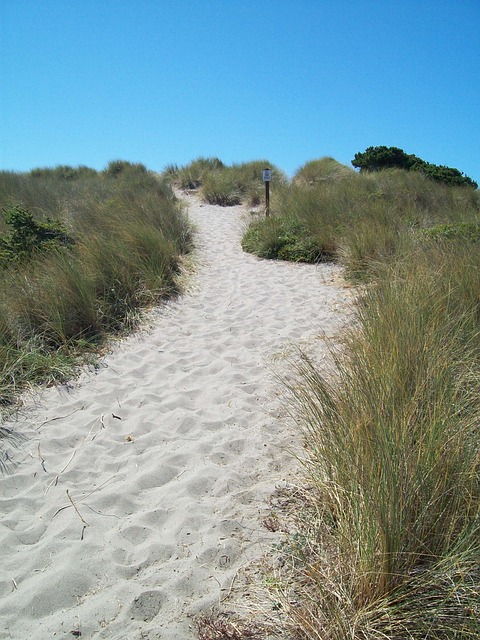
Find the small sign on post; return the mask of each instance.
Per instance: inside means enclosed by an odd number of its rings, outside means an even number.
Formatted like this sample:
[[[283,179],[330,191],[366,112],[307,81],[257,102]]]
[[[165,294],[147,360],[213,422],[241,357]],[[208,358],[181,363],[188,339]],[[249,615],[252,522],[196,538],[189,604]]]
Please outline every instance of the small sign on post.
[[[267,168],[265,168],[262,173],[263,173],[263,180],[265,183],[265,200],[266,204],[265,211],[266,216],[268,217],[270,213],[269,191],[269,187],[271,179],[271,173],[272,175],[271,169]]]

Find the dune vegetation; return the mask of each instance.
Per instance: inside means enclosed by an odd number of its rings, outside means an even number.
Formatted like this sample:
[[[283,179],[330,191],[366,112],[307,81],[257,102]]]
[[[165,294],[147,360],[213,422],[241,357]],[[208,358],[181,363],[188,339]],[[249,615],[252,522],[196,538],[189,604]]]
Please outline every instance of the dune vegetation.
[[[0,297],[0,403],[9,403],[19,391],[32,383],[58,381],[72,375],[72,367],[81,353],[98,347],[104,336],[124,331],[136,325],[140,310],[175,292],[181,255],[190,249],[191,229],[170,188],[142,165],[114,160],[101,173],[87,167],[58,167],[51,169],[36,169],[27,174],[0,172],[0,203],[3,213],[0,229],[0,266],[2,278]]]
[[[466,640],[480,637],[480,398],[480,201],[475,182],[455,169],[433,165],[395,148],[377,147],[356,155],[353,164],[361,169],[359,173],[329,157],[305,163],[288,182],[280,173],[272,188],[270,216],[258,205],[242,241],[243,248],[259,257],[310,262],[334,261],[343,266],[346,278],[360,285],[355,322],[332,355],[336,372],[321,370],[307,352],[300,355],[295,381],[289,383],[292,412],[305,438],[305,491],[300,505],[296,504],[293,533],[281,548],[285,564],[267,578],[276,611],[281,611],[292,638],[329,640],[452,640]],[[200,189],[204,200],[221,204],[262,205],[260,179],[263,162],[256,167],[256,198],[251,198],[252,188],[231,177],[239,170],[214,161],[215,167],[187,185],[180,182],[179,176],[206,164],[202,159],[174,172],[179,186]]]
[[[309,261],[335,260],[343,266],[347,278],[362,284],[356,309],[356,320],[333,355],[335,374],[323,372],[306,352],[301,355],[295,382],[290,383],[292,410],[304,435],[307,490],[295,517],[295,532],[282,551],[288,560],[274,575],[272,596],[287,617],[294,637],[328,640],[416,639],[471,639],[480,637],[480,388],[480,203],[478,191],[470,186],[450,186],[419,172],[396,169],[356,173],[328,158],[302,166],[290,184],[281,185],[273,194],[272,217],[254,220],[243,238],[243,247],[262,257]]]
[[[408,167],[386,165],[358,173],[330,158],[309,161],[289,181],[279,169],[264,160],[228,166],[217,158],[199,158],[184,167],[169,165],[159,178],[139,165],[113,161],[102,173],[83,167],[33,170],[30,174],[0,173],[0,201],[5,214],[0,239],[0,266],[4,283],[0,297],[0,401],[7,403],[18,389],[37,380],[57,380],[71,374],[71,365],[81,348],[95,346],[104,335],[134,326],[140,309],[175,291],[180,256],[190,248],[191,230],[170,187],[196,191],[206,202],[228,206],[242,202],[255,209],[242,241],[243,249],[263,258],[311,262],[334,261],[343,266],[346,279],[359,286],[354,322],[332,354],[334,370],[323,371],[308,352],[300,355],[294,376],[288,383],[292,413],[305,437],[305,490],[293,517],[293,531],[282,547],[284,562],[268,579],[275,605],[293,638],[330,640],[468,640],[480,637],[480,260],[480,199],[475,183],[455,170],[425,163],[416,157],[396,154]],[[264,215],[261,170],[268,165],[273,171],[270,217]],[[368,149],[377,162],[385,162],[384,148]],[[357,153],[356,163],[369,159]]]
[[[277,167],[265,160],[259,160],[235,164],[228,166],[217,158],[205,158],[201,157],[184,166],[168,165],[163,174],[168,181],[177,188],[187,190],[198,190],[200,197],[209,204],[217,204],[223,206],[231,206],[243,203],[249,206],[257,206],[264,200],[264,186],[262,180],[262,170],[269,167],[272,172],[272,183],[278,185],[287,183],[286,175]]]
[[[291,183],[280,185],[271,191],[271,216],[267,219],[260,214],[250,225],[242,241],[244,249],[261,257],[309,262],[317,262],[334,260],[342,264],[350,277],[359,280],[368,279],[379,263],[393,259],[405,244],[421,241],[422,231],[436,225],[449,224],[477,223],[479,208],[478,191],[468,187],[454,187],[434,182],[423,174],[396,169],[358,174],[342,165],[308,163],[296,173]]]
[[[307,353],[301,357],[296,383],[291,385],[294,412],[304,433],[306,451],[305,468],[308,484],[300,517],[286,556],[291,560],[277,578],[285,611],[302,638],[342,639],[406,638],[463,639],[480,637],[480,473],[479,424],[480,337],[479,330],[480,274],[477,243],[465,238],[437,238],[419,243],[377,267],[374,280],[359,299],[355,326],[345,336],[342,350],[333,353],[337,373],[332,377],[313,364]]]

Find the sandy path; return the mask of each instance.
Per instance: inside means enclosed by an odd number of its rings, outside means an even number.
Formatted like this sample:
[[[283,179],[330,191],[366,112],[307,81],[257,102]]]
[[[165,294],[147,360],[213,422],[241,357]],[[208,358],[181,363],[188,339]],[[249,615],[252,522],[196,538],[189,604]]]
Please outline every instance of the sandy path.
[[[271,545],[272,536],[260,523],[268,508],[267,499],[293,463],[284,448],[292,442],[292,435],[275,414],[278,409],[277,387],[269,362],[290,343],[324,332],[333,335],[344,322],[349,291],[338,286],[338,268],[330,266],[297,265],[259,260],[241,251],[242,207],[224,208],[199,204],[195,198],[188,196],[189,214],[198,227],[197,270],[189,293],[152,314],[152,331],[130,338],[114,350],[96,373],[85,374],[73,387],[46,390],[15,425],[29,437],[21,452],[11,452],[18,462],[10,475],[0,480],[0,597],[0,638],[46,640],[75,637],[70,632],[79,630],[84,638],[132,639],[153,638],[189,640],[195,638],[190,615],[215,605],[228,590],[238,569]]]

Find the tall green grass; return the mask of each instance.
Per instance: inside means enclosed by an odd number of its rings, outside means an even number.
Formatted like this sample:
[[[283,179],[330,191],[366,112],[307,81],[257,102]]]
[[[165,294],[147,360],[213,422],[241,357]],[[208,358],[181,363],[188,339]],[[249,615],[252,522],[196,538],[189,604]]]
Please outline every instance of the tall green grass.
[[[299,171],[291,184],[279,186],[272,190],[270,220],[260,217],[252,222],[242,241],[243,248],[262,257],[311,262],[334,259],[344,265],[352,279],[369,279],[377,262],[393,259],[418,230],[434,225],[478,220],[480,208],[478,194],[471,188],[454,188],[433,182],[423,175],[396,170],[365,174],[358,174],[329,159],[309,163]]]
[[[177,290],[177,275],[182,254],[188,251],[191,243],[191,229],[180,205],[167,185],[141,166],[115,160],[102,172],[71,171],[65,179],[65,170],[36,170],[30,174],[0,173],[0,204],[4,209],[19,206],[31,212],[40,222],[47,217],[57,219],[74,243],[43,254],[32,251],[30,258],[3,268],[0,298],[0,401],[6,402],[26,384],[68,375],[67,364],[71,364],[75,354],[87,345],[95,345],[110,333],[131,329],[138,320],[140,310]]]
[[[480,267],[476,242],[460,239],[421,242],[377,269],[376,282],[367,288],[359,303],[355,327],[347,334],[342,352],[335,352],[336,376],[323,374],[305,354],[300,362],[298,384],[292,387],[296,410],[304,428],[307,453],[306,468],[312,485],[306,500],[307,514],[292,545],[296,603],[284,603],[300,637],[326,640],[409,639],[474,639],[480,635],[480,394]]]
[[[186,165],[180,167],[174,164],[168,165],[163,172],[163,176],[172,184],[176,187],[183,190],[194,190],[199,188],[203,183],[207,175],[212,172],[218,171],[224,168],[224,164],[219,158],[215,157],[206,158],[201,156],[192,161]]]
[[[265,187],[262,178],[262,170],[268,166],[272,171],[272,184],[286,184],[286,175],[277,167],[265,160],[259,160],[241,163],[235,163],[229,166],[224,165],[218,158],[199,158],[182,167],[171,165],[165,169],[163,175],[171,183],[179,189],[198,189],[203,201],[222,206],[231,206],[244,203],[250,206],[257,206],[264,202]]]

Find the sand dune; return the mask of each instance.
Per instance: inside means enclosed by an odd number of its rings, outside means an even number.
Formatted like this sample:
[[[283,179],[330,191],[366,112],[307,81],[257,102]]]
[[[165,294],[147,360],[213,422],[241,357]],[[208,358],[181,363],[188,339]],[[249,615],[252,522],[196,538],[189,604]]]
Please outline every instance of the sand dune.
[[[276,484],[287,477],[294,463],[287,449],[299,439],[278,416],[281,406],[271,364],[290,344],[310,340],[322,332],[333,336],[348,319],[349,291],[342,286],[338,268],[331,265],[299,265],[260,260],[241,251],[243,209],[203,205],[193,196],[187,196],[189,214],[199,230],[195,269],[186,295],[150,313],[151,327],[116,346],[96,371],[85,372],[73,385],[45,390],[18,416],[14,427],[28,438],[21,448],[10,452],[16,463],[0,481],[0,541],[2,552],[0,579],[0,638],[24,639],[73,638],[72,631],[83,638],[134,639],[140,638],[195,639],[191,616],[218,603],[227,592],[239,568],[268,549],[274,536],[261,525]]]

